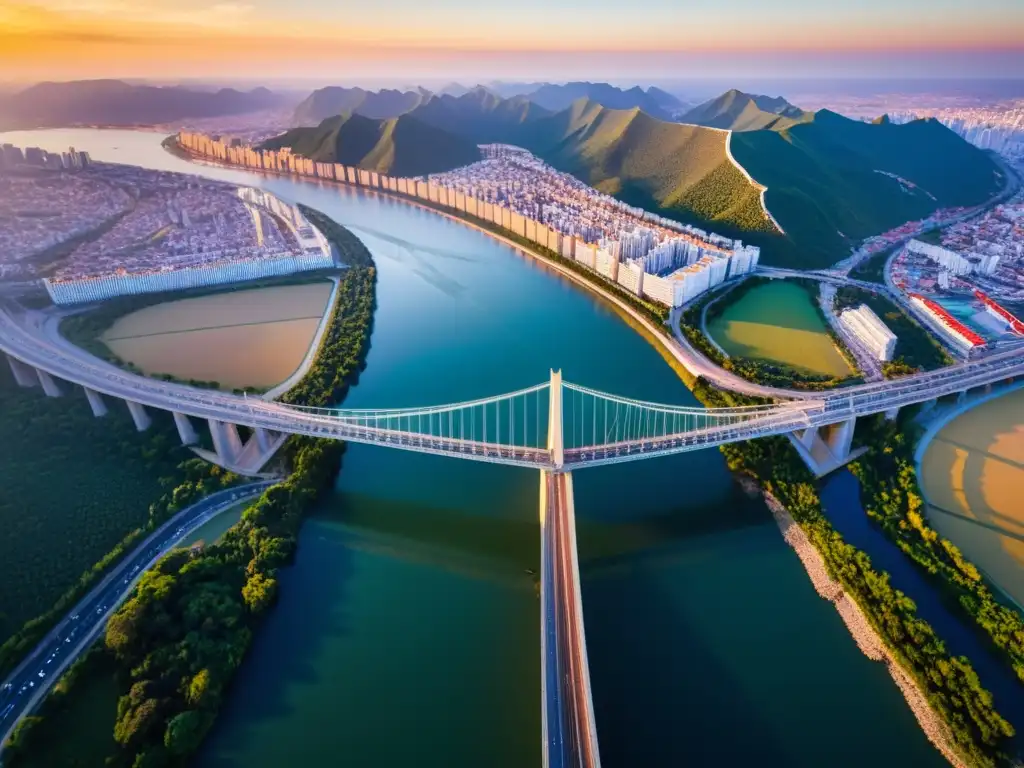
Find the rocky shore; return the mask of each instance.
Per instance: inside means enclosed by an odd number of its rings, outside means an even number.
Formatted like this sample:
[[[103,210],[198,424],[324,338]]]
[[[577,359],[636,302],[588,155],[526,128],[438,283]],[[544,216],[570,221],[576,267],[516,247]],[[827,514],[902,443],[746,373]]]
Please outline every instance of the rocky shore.
[[[854,600],[846,593],[841,584],[831,577],[818,551],[782,504],[771,494],[760,489],[752,479],[742,481],[746,491],[762,494],[786,542],[796,552],[818,594],[833,604],[846,625],[859,649],[870,659],[884,664],[903,695],[926,736],[952,765],[958,768],[968,768],[952,748],[950,737],[943,723],[930,706],[922,690],[898,662]]]

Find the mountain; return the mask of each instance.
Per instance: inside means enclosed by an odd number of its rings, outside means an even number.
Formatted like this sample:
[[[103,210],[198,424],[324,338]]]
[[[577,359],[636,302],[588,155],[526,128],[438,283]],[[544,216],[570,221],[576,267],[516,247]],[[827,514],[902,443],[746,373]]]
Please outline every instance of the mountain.
[[[919,120],[900,126],[884,120],[875,124],[847,118],[824,109],[807,121],[784,130],[760,130],[732,134],[731,151],[736,160],[761,184],[767,186],[766,205],[786,233],[785,242],[778,245],[776,263],[783,260],[794,266],[825,266],[845,256],[853,243],[909,221],[924,218],[940,207],[970,206],[982,203],[999,191],[1005,180],[1000,169],[987,154],[966,142],[934,119]]]
[[[299,126],[310,126],[317,125],[326,118],[343,113],[355,113],[375,119],[390,119],[410,112],[430,98],[430,92],[423,89],[403,91],[386,89],[379,91],[368,91],[358,87],[350,88],[335,86],[328,86],[314,91],[296,107],[292,123]]]
[[[688,105],[672,94],[659,88],[651,85],[646,91],[648,98],[652,100],[656,105],[667,112],[675,114],[676,112],[684,110]]]
[[[478,143],[503,142],[514,142],[519,139],[523,126],[550,115],[548,111],[522,96],[503,99],[482,86],[478,87],[460,96],[441,95],[433,98],[413,111],[411,115],[424,122],[447,131],[465,136]]]
[[[315,127],[295,128],[264,143],[261,148],[270,149],[291,148],[293,152],[322,162],[334,162],[398,176],[416,176],[445,171],[480,160],[480,152],[472,141],[427,124],[409,115],[385,119],[374,119],[358,114],[343,114],[328,118]]]
[[[484,85],[487,89],[503,98],[508,98],[521,95],[528,95],[547,84],[542,82],[516,82],[490,81]]]
[[[724,233],[752,230],[766,232],[773,228],[760,206],[760,191],[728,158],[725,133],[702,127],[658,120],[638,108],[627,110],[612,109],[582,98],[563,111],[523,126],[519,141],[555,167],[572,174],[595,187],[626,202],[682,220],[707,224]]]
[[[660,105],[663,97],[651,94],[636,86],[626,91],[606,83],[572,82],[563,85],[547,84],[528,94],[530,100],[550,111],[555,112],[566,109],[579,99],[583,98],[612,109],[630,109],[638,107],[651,116],[666,120],[671,120],[670,111]]]
[[[438,93],[441,95],[445,95],[457,97],[462,96],[471,91],[472,89],[465,86],[457,82],[453,82],[444,86]]]
[[[287,106],[290,100],[288,96],[276,94],[264,88],[243,91],[227,88],[211,92],[178,87],[160,87],[130,84],[119,80],[93,80],[54,83],[45,81],[0,100],[0,125],[7,127],[50,127],[70,125],[150,125],[171,122],[186,118],[212,117],[237,114]]]
[[[782,130],[800,122],[810,119],[810,115],[782,98],[747,94],[733,88],[718,97],[704,103],[685,113],[678,119],[682,122],[736,131],[746,131],[766,129]]]

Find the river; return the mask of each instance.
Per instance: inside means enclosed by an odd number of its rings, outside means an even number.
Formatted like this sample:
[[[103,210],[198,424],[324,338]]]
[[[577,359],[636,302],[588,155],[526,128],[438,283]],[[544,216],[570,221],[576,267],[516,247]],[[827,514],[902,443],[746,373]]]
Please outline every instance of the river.
[[[280,603],[262,628],[197,765],[213,768],[335,765],[518,768],[540,764],[539,608],[532,574],[539,564],[538,473],[364,446],[349,446],[336,493],[303,527],[297,564],[282,573]],[[583,598],[602,761],[608,768],[669,765],[938,766],[945,763],[924,737],[886,671],[859,653],[833,607],[819,598],[763,506],[739,494],[717,450],[579,472],[576,481]],[[500,393],[544,381],[551,366],[561,368],[567,380],[627,396],[672,403],[695,401],[659,353],[602,302],[489,237],[420,208],[352,189],[190,165],[160,149],[160,134],[84,130],[3,135],[0,140],[55,149],[73,145],[96,158],[207,175],[266,188],[283,197],[313,205],[352,229],[372,249],[379,268],[379,303],[367,369],[345,403],[351,407],[431,405]]]

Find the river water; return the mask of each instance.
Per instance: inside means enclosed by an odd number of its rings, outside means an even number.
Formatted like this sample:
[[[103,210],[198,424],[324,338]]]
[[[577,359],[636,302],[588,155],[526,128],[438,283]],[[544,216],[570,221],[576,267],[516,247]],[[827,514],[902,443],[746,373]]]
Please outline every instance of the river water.
[[[336,493],[303,527],[297,564],[281,574],[281,602],[261,630],[198,765],[214,768],[336,765],[518,768],[540,764],[539,609],[533,575],[539,558],[538,473],[364,446],[349,446]],[[819,599],[763,506],[738,493],[719,453],[713,450],[578,473],[576,482],[583,597],[600,747],[605,766],[929,766],[942,764],[883,669],[860,654],[831,605]],[[94,158],[208,175],[267,188],[286,199],[306,202],[353,229],[373,251],[380,271],[379,304],[367,369],[345,404],[354,407],[436,404],[499,393],[544,381],[551,367],[561,368],[567,380],[628,396],[673,403],[695,402],[671,368],[651,345],[594,297],[482,234],[413,206],[353,190],[190,165],[162,151],[158,134],[105,131],[53,131],[0,136],[14,144],[90,150]]]

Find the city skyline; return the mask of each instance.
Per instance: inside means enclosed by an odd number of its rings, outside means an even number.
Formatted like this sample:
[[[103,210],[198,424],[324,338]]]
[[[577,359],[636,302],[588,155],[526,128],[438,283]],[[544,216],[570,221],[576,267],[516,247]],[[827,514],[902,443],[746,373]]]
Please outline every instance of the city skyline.
[[[663,0],[640,0],[627,8],[602,0],[589,4],[585,18],[570,5],[523,0],[507,15],[464,0],[441,0],[428,6],[406,0],[387,0],[358,7],[344,7],[321,0],[297,0],[284,6],[265,0],[231,2],[143,0],[15,0],[0,7],[0,79],[14,81],[95,77],[191,77],[207,75],[213,65],[221,76],[352,78],[514,78],[567,79],[723,76],[917,76],[1012,77],[1024,75],[1024,7],[1008,0],[981,0],[969,7],[946,0],[937,4],[914,0],[870,0],[849,8],[822,7],[804,0],[788,0],[770,5],[738,0],[724,6],[702,0],[684,5]]]

